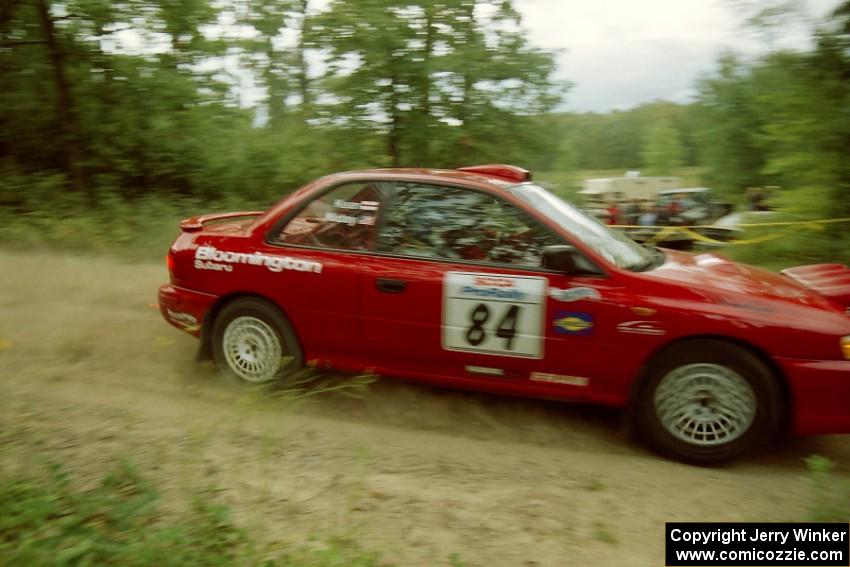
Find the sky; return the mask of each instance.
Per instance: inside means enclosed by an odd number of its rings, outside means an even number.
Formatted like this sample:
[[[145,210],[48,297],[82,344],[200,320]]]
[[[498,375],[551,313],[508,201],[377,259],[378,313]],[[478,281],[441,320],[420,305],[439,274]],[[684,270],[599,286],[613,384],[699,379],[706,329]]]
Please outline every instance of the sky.
[[[571,111],[605,111],[626,109],[657,99],[686,102],[692,99],[698,78],[714,69],[717,58],[722,51],[730,49],[745,55],[754,55],[767,49],[768,39],[741,25],[745,17],[739,9],[743,0],[515,0],[515,6],[523,16],[523,22],[533,45],[558,51],[558,78],[570,80],[573,84],[561,109]],[[775,46],[803,47],[807,44],[812,22],[824,16],[840,4],[840,0],[806,0],[802,11],[772,40]],[[765,5],[761,0],[750,0],[750,4]]]

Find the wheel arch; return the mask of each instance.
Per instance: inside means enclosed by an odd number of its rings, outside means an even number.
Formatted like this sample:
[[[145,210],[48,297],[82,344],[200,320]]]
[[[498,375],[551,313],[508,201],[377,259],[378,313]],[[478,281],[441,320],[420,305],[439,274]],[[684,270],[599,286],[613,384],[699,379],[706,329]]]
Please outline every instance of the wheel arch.
[[[659,346],[649,354],[641,365],[630,387],[627,405],[627,411],[631,412],[641,388],[646,379],[653,364],[670,349],[685,343],[706,340],[721,342],[731,344],[743,349],[756,357],[767,366],[779,385],[782,396],[783,405],[780,425],[783,435],[790,429],[793,412],[793,400],[787,377],[781,368],[769,355],[765,350],[750,342],[730,336],[711,334],[699,334],[680,337]]]
[[[261,294],[250,292],[239,291],[226,294],[218,298],[210,307],[205,314],[202,322],[199,348],[197,356],[197,360],[201,361],[206,360],[212,360],[212,341],[211,343],[212,328],[216,318],[222,309],[231,303],[238,300],[248,298],[258,299],[267,303],[272,307],[280,312],[285,319],[291,322],[287,314],[279,305],[269,298]]]

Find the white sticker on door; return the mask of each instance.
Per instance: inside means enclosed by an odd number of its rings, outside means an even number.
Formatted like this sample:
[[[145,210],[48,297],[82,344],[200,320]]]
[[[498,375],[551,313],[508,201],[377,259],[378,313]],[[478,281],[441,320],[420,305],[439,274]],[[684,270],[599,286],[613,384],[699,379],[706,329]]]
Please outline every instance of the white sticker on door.
[[[508,275],[458,272],[447,272],[444,277],[443,290],[442,347],[447,350],[538,359],[543,358],[545,305],[548,283],[546,278]]]

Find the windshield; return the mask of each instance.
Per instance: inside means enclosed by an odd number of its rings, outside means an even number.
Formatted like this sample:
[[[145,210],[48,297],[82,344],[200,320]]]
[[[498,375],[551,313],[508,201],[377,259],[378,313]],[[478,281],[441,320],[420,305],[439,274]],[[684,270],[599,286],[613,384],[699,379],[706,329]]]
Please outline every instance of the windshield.
[[[584,214],[574,207],[548,191],[532,183],[525,183],[509,187],[510,192],[528,203],[540,212],[555,222],[611,263],[621,268],[632,270],[645,270],[655,262],[656,256],[652,251],[642,247],[621,233],[609,229],[596,220]]]

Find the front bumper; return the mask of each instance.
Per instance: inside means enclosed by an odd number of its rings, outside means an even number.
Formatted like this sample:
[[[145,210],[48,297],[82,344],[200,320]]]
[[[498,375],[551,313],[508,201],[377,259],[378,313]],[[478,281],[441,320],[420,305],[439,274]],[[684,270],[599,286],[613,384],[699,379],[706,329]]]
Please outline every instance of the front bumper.
[[[789,359],[777,358],[777,362],[788,379],[791,394],[792,414],[791,432],[798,435],[842,433],[850,433],[850,361],[824,361]]]
[[[159,288],[158,301],[160,311],[165,320],[176,327],[195,336],[200,336],[202,325],[206,314],[217,298],[216,296],[179,287],[169,284],[165,284]]]

